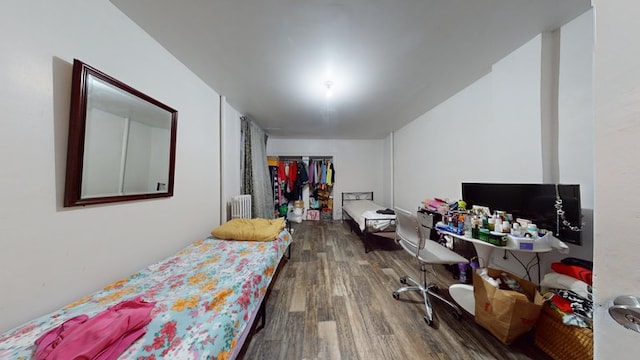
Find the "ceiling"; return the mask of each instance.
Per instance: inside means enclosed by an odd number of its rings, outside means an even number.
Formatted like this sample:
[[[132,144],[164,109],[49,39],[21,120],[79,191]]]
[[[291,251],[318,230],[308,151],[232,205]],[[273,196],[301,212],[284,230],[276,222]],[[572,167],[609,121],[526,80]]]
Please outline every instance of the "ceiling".
[[[589,9],[592,0],[305,0],[208,0],[110,0],[122,11],[218,93],[225,96],[229,104],[258,123],[270,136],[298,138],[369,139],[383,138],[437,105],[490,71],[491,65],[541,32],[556,29]],[[331,81],[331,96],[327,97],[327,81]]]

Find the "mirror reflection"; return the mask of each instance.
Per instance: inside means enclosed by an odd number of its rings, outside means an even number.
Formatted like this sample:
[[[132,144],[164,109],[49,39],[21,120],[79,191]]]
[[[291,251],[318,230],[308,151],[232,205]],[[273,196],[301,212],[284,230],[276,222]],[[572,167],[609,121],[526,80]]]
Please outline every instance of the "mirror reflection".
[[[90,75],[87,80],[88,93],[86,131],[85,135],[82,198],[157,192],[166,192],[169,172],[169,154],[171,119],[171,114],[120,90]]]
[[[175,131],[177,112],[172,109],[77,60],[74,64],[74,76],[70,125],[65,206],[70,206],[168,196],[173,196],[173,174],[175,154]]]

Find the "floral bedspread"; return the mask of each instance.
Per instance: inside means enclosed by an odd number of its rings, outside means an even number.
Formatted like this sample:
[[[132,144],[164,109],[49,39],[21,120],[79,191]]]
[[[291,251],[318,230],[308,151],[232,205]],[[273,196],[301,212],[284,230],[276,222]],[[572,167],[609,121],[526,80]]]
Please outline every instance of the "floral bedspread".
[[[265,242],[221,240],[210,237],[195,242],[177,253],[130,276],[114,283],[57,311],[40,317],[0,335],[0,359],[30,359],[35,348],[34,342],[41,334],[75,316],[83,314],[92,316],[112,305],[140,295],[143,300],[156,302],[146,334],[134,343],[121,355],[119,359],[226,359],[235,354],[234,350],[253,313],[257,311],[279,262],[292,239],[289,233],[284,229],[275,241]]]

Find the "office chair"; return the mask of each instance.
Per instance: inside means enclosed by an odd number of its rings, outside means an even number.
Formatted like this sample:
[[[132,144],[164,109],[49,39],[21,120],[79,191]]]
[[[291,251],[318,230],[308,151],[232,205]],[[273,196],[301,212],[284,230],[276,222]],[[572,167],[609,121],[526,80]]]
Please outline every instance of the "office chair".
[[[421,219],[419,224],[416,214],[400,208],[395,207],[396,219],[396,240],[407,252],[416,257],[422,276],[422,282],[417,281],[408,276],[404,276],[400,278],[400,282],[405,285],[410,282],[413,285],[401,287],[392,293],[395,299],[400,299],[400,293],[408,291],[418,291],[422,294],[426,311],[424,319],[428,325],[433,326],[433,313],[430,301],[430,297],[434,297],[442,301],[451,307],[455,318],[460,319],[461,315],[461,311],[458,306],[443,297],[437,293],[437,287],[434,283],[427,283],[426,266],[436,264],[449,264],[468,263],[467,259],[434,241],[427,239],[429,233],[434,224],[434,218],[433,214],[419,213]]]

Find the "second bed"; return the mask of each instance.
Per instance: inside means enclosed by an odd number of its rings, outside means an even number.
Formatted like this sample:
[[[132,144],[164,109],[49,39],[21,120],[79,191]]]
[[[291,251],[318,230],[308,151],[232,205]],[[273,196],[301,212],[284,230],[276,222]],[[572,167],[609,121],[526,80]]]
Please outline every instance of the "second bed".
[[[362,237],[366,253],[370,250],[369,241],[372,236],[381,235],[387,237],[393,237],[395,230],[395,214],[390,214],[380,213],[379,211],[389,210],[373,201],[373,192],[344,192],[342,195],[342,219],[348,221],[352,229]]]

